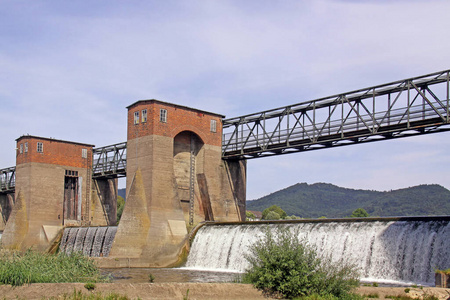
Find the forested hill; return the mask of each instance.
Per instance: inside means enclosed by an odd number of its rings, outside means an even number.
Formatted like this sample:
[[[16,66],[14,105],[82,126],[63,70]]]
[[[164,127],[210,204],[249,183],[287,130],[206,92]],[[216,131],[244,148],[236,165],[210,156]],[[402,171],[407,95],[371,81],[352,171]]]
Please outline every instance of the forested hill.
[[[305,218],[317,218],[323,216],[330,218],[337,218],[350,216],[353,211],[358,208],[363,208],[372,216],[417,216],[440,215],[450,215],[450,191],[439,185],[423,185],[384,192],[343,188],[331,184],[321,183],[310,184],[304,183],[297,184],[263,197],[259,199],[251,201],[247,201],[247,210],[262,211],[274,204],[280,206],[289,215],[294,215]]]

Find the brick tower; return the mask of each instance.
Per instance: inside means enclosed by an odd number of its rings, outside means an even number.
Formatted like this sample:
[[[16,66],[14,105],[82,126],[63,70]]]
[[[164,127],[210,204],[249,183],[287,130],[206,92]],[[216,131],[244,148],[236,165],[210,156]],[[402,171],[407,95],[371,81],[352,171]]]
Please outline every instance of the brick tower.
[[[110,254],[110,259],[115,261],[117,266],[168,266],[178,263],[183,248],[187,245],[188,231],[202,221],[239,221],[245,219],[245,162],[226,162],[221,159],[222,125],[222,116],[217,114],[155,100],[142,100],[128,106],[127,173],[127,201]]]
[[[26,135],[17,138],[15,204],[2,236],[2,245],[7,248],[23,250],[33,247],[44,251],[63,226],[73,225],[78,226],[84,225],[88,219],[88,198],[90,194],[90,181],[92,161],[92,153],[93,145],[72,142]]]

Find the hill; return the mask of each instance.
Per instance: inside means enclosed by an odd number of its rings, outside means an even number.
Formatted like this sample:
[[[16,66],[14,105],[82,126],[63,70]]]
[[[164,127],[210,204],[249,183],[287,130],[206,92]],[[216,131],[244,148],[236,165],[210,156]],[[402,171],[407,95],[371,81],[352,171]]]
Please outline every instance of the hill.
[[[439,185],[423,185],[402,189],[383,192],[377,191],[348,189],[339,187],[331,184],[321,183],[310,184],[304,183],[299,183],[282,190],[273,193],[256,200],[247,201],[247,210],[252,210],[261,211],[270,206],[275,204],[281,207],[289,215],[294,215],[306,218],[317,218],[323,216],[330,218],[337,218],[350,216],[353,210],[359,208],[363,208],[372,216],[416,216],[439,215],[450,215],[450,191]]]

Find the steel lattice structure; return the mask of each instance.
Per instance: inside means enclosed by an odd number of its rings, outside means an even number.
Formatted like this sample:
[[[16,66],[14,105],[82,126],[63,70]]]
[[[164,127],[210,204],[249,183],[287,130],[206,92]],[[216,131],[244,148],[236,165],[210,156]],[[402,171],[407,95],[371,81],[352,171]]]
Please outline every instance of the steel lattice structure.
[[[449,130],[449,116],[450,70],[443,71],[340,94],[305,102],[233,118],[223,120],[224,133],[222,146],[224,159],[247,159],[312,150],[414,135],[445,131]]]
[[[3,193],[11,193],[15,191],[15,167],[10,167],[8,168],[0,169],[0,192]]]
[[[98,178],[102,177],[107,178],[112,178],[126,176],[126,153],[127,143],[125,142],[120,143],[103,147],[93,149],[94,157],[92,171],[92,178]]]

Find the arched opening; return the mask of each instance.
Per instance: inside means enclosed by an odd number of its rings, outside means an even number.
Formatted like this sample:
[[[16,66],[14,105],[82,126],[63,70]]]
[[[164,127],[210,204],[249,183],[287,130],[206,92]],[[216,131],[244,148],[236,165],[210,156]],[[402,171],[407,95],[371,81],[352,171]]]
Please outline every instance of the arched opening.
[[[176,184],[177,192],[184,214],[186,223],[192,225],[197,222],[210,219],[208,212],[210,209],[210,203],[202,203],[199,195],[198,174],[203,174],[204,156],[203,142],[199,136],[193,132],[189,131],[183,131],[174,137],[173,158],[173,165]]]

